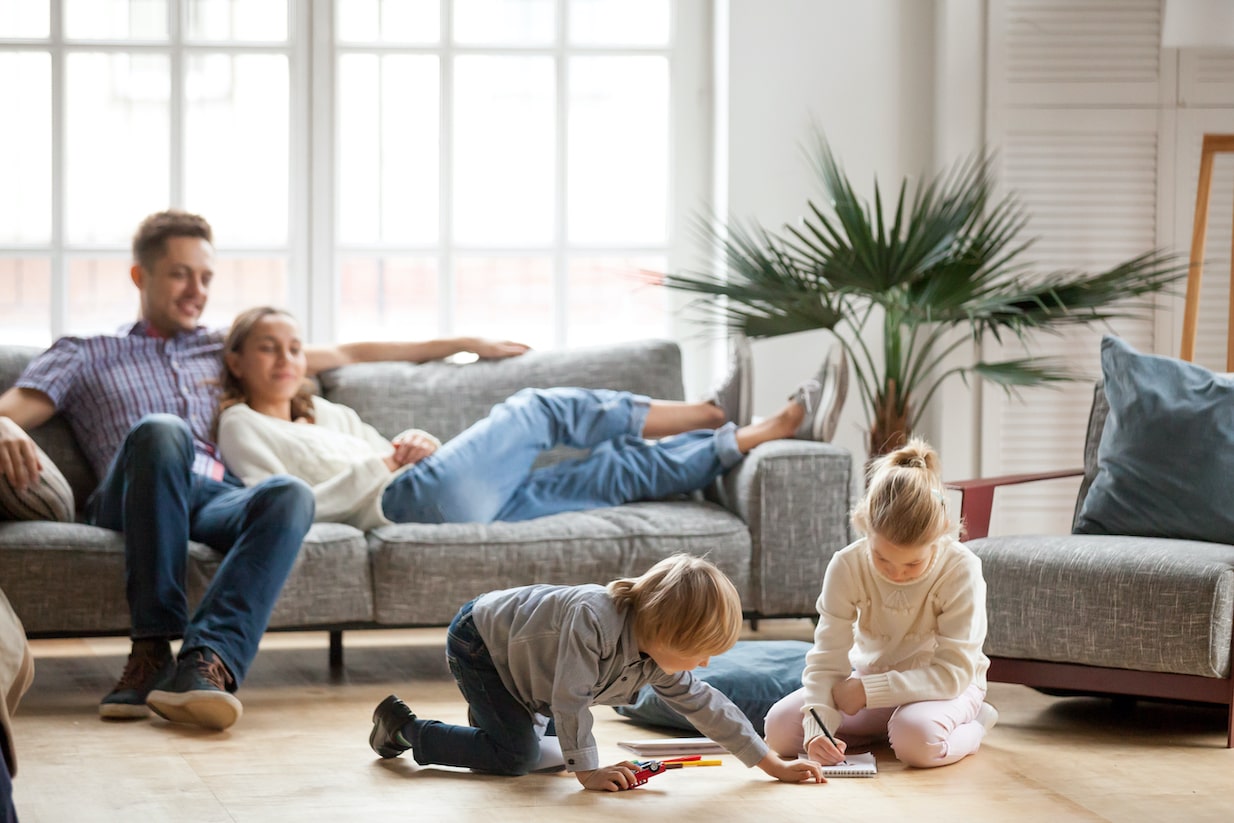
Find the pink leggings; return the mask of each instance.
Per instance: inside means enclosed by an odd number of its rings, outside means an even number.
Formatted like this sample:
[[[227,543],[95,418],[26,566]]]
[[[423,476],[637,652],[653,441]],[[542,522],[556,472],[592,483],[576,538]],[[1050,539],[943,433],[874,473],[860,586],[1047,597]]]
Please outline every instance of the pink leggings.
[[[850,745],[871,743],[887,737],[898,759],[909,766],[927,768],[948,765],[978,751],[986,730],[976,719],[986,692],[974,684],[969,686],[958,698],[909,703],[896,707],[864,709],[853,715],[843,715],[840,728],[832,733]],[[766,741],[771,750],[785,757],[794,757],[804,751],[802,720],[805,692],[804,687],[778,701],[769,711],[765,719]]]

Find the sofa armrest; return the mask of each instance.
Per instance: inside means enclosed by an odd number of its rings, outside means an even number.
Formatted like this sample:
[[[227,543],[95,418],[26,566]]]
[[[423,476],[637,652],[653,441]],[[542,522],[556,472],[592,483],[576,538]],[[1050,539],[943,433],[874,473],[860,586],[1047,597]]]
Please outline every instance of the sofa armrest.
[[[851,502],[852,455],[846,450],[830,444],[795,440],[780,440],[763,444],[752,450],[740,464],[723,477],[719,485],[720,503],[743,519],[750,529],[752,544],[749,595],[744,608],[763,617],[813,615],[824,572],[831,555],[849,543],[848,519]]]
[[[1071,477],[1084,475],[1083,469],[1072,469],[1052,472],[1012,475],[948,482],[944,484],[947,489],[961,491],[961,508],[960,515],[965,527],[965,539],[976,539],[988,536],[995,488],[999,487],[1038,481]]]

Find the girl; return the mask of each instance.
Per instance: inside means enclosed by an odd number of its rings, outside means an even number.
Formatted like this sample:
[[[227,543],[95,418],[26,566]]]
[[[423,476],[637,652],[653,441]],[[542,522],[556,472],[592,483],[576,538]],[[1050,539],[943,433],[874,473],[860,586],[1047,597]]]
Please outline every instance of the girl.
[[[537,585],[490,592],[464,605],[448,629],[447,656],[450,668],[469,706],[469,727],[418,718],[402,700],[391,694],[375,710],[369,744],[380,757],[391,758],[410,750],[417,763],[459,766],[511,777],[564,764],[586,789],[616,791],[633,787],[636,765],[628,761],[601,768],[592,731],[591,705],[628,705],[643,686],[649,683],[664,701],[689,718],[698,730],[723,745],[747,766],[757,766],[783,782],[823,781],[819,764],[802,760],[786,761],[771,752],[736,706],[689,671],[734,646],[743,620],[739,595],[730,580],[707,560],[679,554],[661,561],[641,576],[601,585],[561,586]],[[548,718],[555,720],[558,747],[541,743]]]
[[[828,565],[817,607],[820,615],[813,648],[807,655],[802,688],[778,702],[767,714],[766,731],[769,747],[782,754],[802,752],[826,766],[843,760],[848,740],[867,742],[887,736],[898,759],[913,767],[947,766],[976,751],[998,714],[984,699],[989,662],[982,650],[986,634],[985,587],[978,558],[955,538],[959,528],[948,518],[936,453],[920,438],[873,463],[867,493],[852,514],[852,524],[864,537],[837,553]]]
[[[317,521],[350,523],[363,531],[393,522],[441,523],[519,521],[561,512],[603,507],[700,490],[762,442],[812,433],[823,391],[817,380],[806,381],[777,415],[737,429],[715,404],[662,402],[624,392],[570,388],[522,390],[493,408],[490,414],[444,445],[427,433],[411,429],[387,441],[352,410],[309,395],[304,388],[305,356],[295,319],[275,308],[256,308],[239,315],[226,340],[217,441],[224,463],[249,486],[273,475],[288,474],[304,479],[314,490]],[[531,471],[538,454],[559,444],[592,450],[587,457]]]

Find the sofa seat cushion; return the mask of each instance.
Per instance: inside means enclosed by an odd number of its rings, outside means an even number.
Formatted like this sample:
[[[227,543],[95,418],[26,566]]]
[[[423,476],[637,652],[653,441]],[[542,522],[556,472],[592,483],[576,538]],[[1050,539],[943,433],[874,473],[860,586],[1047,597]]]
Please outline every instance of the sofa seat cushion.
[[[1230,673],[1231,621],[1234,610],[1234,546],[1159,538],[1089,535],[1043,536],[987,537],[965,543],[981,560],[987,587],[988,634],[985,649],[987,655],[1225,678]]]
[[[362,532],[345,524],[317,523],[310,529],[271,616],[270,628],[290,628],[372,621],[373,612],[372,583],[367,543]],[[193,543],[190,547],[188,587],[190,601],[197,603],[223,558],[220,553],[204,545]]]
[[[743,520],[714,504],[699,502],[646,502],[580,512],[570,512],[523,522],[480,524],[403,524],[379,527],[368,534],[372,553],[376,621],[388,625],[445,625],[465,602],[485,592],[522,585],[532,582],[568,585],[608,582],[616,577],[636,576],[663,558],[678,552],[707,556],[731,577],[744,600],[748,592],[751,545],[750,534]]]
[[[21,616],[27,632],[88,633],[126,631],[131,621],[125,596],[123,539],[120,533],[85,524],[31,521],[18,522],[0,522],[0,579],[15,611]]]

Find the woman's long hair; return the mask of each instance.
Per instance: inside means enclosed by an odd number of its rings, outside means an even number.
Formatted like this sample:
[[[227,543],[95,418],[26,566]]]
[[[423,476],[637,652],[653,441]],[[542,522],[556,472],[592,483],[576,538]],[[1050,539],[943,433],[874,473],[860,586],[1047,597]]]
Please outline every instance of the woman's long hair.
[[[248,397],[241,382],[231,372],[226,361],[226,353],[240,354],[257,323],[268,316],[275,315],[285,316],[294,322],[295,318],[288,311],[268,306],[262,306],[246,310],[235,318],[224,343],[224,360],[219,377],[220,395],[218,407],[211,429],[211,438],[218,439],[218,422],[222,412],[234,405],[248,401]],[[310,421],[314,420],[311,384],[306,379],[290,402],[292,420],[304,418]]]

